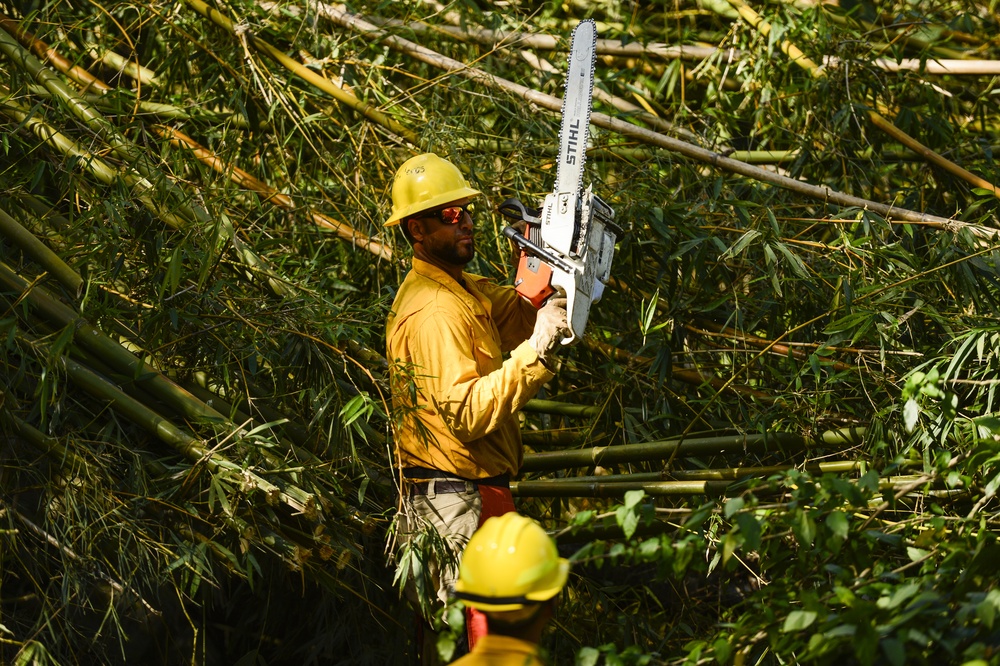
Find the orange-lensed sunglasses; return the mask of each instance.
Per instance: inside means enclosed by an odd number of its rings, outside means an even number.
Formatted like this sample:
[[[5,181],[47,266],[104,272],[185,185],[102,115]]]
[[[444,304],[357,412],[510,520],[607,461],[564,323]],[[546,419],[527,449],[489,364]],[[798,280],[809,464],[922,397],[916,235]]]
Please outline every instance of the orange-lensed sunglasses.
[[[428,213],[428,216],[435,216],[442,224],[453,225],[458,224],[463,218],[465,214],[470,214],[470,219],[474,211],[472,203],[461,206],[451,206],[434,212]]]

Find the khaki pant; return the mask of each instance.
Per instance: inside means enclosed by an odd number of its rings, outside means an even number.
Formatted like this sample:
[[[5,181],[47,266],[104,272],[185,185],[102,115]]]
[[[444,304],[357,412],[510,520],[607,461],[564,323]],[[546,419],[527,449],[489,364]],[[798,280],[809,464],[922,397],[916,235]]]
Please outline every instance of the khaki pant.
[[[458,565],[461,554],[472,535],[478,527],[482,508],[480,492],[467,482],[467,490],[463,492],[435,493],[435,483],[441,479],[429,479],[426,495],[410,495],[404,482],[401,507],[396,519],[397,577],[406,576],[403,585],[404,593],[428,619],[449,600],[458,576]]]

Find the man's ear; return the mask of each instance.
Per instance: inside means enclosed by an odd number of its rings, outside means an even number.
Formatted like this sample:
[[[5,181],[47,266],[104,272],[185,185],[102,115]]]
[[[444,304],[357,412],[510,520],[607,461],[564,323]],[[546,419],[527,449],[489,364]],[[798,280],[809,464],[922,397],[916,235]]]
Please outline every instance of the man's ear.
[[[402,222],[406,225],[413,242],[421,242],[425,234],[422,218],[410,218]]]

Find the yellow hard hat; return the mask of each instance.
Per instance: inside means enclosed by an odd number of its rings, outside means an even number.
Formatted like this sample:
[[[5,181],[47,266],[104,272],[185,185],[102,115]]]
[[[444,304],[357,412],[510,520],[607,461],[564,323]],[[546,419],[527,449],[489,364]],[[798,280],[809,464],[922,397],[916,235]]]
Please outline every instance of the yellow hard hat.
[[[401,221],[418,213],[459,199],[475,197],[481,194],[478,190],[470,188],[460,171],[450,162],[432,153],[425,153],[409,159],[397,170],[392,187],[392,215],[383,225],[388,226],[398,225]]]
[[[489,612],[513,611],[553,598],[564,586],[568,577],[569,561],[559,556],[554,541],[534,520],[512,512],[489,519],[474,533],[464,551],[455,588],[456,596],[468,606]]]

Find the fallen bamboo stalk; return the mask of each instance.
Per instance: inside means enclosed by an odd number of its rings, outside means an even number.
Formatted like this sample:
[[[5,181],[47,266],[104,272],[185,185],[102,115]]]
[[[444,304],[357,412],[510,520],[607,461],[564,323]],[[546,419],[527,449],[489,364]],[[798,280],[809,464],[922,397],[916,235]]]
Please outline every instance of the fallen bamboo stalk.
[[[266,262],[240,241],[226,215],[222,213],[221,218],[222,236],[231,242],[234,250],[249,267],[268,266]],[[44,50],[48,59],[58,69],[69,76],[70,68],[69,62],[52,49],[25,30],[19,30],[17,34],[29,44],[40,50]],[[175,216],[149,199],[143,201],[161,220],[176,228],[186,227],[184,220]],[[289,295],[292,291],[289,286],[269,276],[268,284],[279,295]],[[73,79],[86,85],[99,84],[102,90],[109,91],[111,88],[88,73],[86,77],[78,76]],[[101,180],[107,184],[115,179],[110,175],[102,175]],[[208,220],[207,212],[202,211],[204,214],[200,221]],[[148,181],[143,181],[143,185],[151,187]],[[56,94],[47,87],[45,89],[51,94]],[[84,152],[81,148],[75,152]],[[64,144],[71,140],[65,139]],[[192,210],[202,210],[198,208]]]
[[[742,333],[734,329],[714,325],[715,331],[707,331],[685,323],[684,328],[696,334],[714,337],[720,337],[737,341],[759,348],[767,349],[769,353],[781,356],[786,356],[790,355],[802,362],[807,362],[810,356],[808,352],[783,344],[774,344],[770,341],[748,333]],[[860,368],[838,361],[827,361],[827,365],[836,371],[856,371]],[[710,321],[705,324],[711,325]]]
[[[708,386],[717,391],[727,391],[752,397],[758,400],[771,403],[777,399],[768,393],[746,386],[731,383],[716,377],[706,376],[699,371],[673,364],[670,374],[671,378],[695,386]],[[605,353],[611,358],[619,362],[631,362],[645,364],[651,363],[653,359],[647,357],[635,355],[606,343],[590,338],[585,338],[583,344],[589,348]]]
[[[202,162],[221,174],[229,176],[233,182],[252,190],[263,196],[265,200],[287,211],[301,210],[318,226],[333,230],[340,237],[370,252],[383,259],[391,260],[392,252],[390,248],[358,231],[346,223],[334,219],[307,207],[300,210],[289,196],[279,192],[238,167],[225,163],[213,152],[202,146],[181,131],[159,124],[153,128],[158,135],[169,140],[174,145],[188,149]]]
[[[781,449],[799,450],[807,447],[813,442],[805,437],[792,433],[776,433],[697,438],[678,438],[639,444],[630,444],[598,447],[569,451],[556,451],[526,454],[521,467],[521,473],[566,469],[574,467],[605,466],[621,463],[669,459],[678,456],[742,452],[750,450],[762,450],[772,445]]]
[[[17,246],[26,254],[32,258],[75,296],[80,295],[84,282],[80,275],[35,236],[14,219],[4,210],[0,208],[0,233]]]
[[[12,412],[8,405],[4,405],[4,408],[0,408],[0,422],[4,423],[13,428],[19,437],[40,451],[45,453],[75,474],[83,474],[89,469],[87,461],[79,455],[65,446],[56,438],[46,435],[18,417]],[[0,399],[5,403],[10,397],[4,392],[0,390]]]
[[[80,556],[71,548],[63,543],[53,535],[36,524],[14,506],[6,506],[4,502],[0,499],[0,507],[14,516],[33,533],[58,551],[69,560],[76,562],[82,561]],[[126,599],[131,599],[142,605],[151,615],[158,617],[162,616],[161,612],[148,603],[140,594],[113,577],[104,572],[101,568],[92,566],[91,562],[87,568],[89,573],[109,586],[114,593]],[[113,599],[113,594],[108,596]]]
[[[139,111],[143,114],[152,115],[162,119],[179,120],[195,120],[212,123],[223,124],[240,129],[247,129],[251,126],[244,115],[231,111],[213,111],[199,108],[185,109],[175,105],[133,98],[129,100],[129,112]],[[84,93],[83,98],[97,109],[107,113],[116,113],[121,111],[121,106],[104,95],[92,93]],[[53,97],[47,89],[37,85],[31,85],[27,87],[33,95],[43,99],[52,99]],[[266,122],[261,121],[257,127],[263,128],[267,126]],[[60,71],[66,73],[60,66],[54,65]]]
[[[321,76],[312,70],[291,58],[283,52],[247,31],[242,30],[238,32],[231,19],[201,0],[185,0],[186,4],[203,16],[233,36],[267,55],[297,76],[330,95],[339,102],[353,109],[372,121],[382,126],[416,146],[421,145],[420,137],[404,125]]]
[[[544,51],[567,50],[568,44],[565,38],[552,35],[487,29],[478,26],[474,29],[453,25],[434,25],[421,21],[404,22],[397,19],[384,19],[373,17],[364,18],[382,27],[386,26],[405,29],[417,34],[442,33],[462,41],[473,42],[492,48],[506,46]],[[595,51],[599,55],[634,58],[651,56],[667,60],[680,59],[701,60],[715,55],[721,50],[713,46],[683,45],[670,45],[659,43],[624,42],[613,39],[596,39]],[[726,53],[739,53],[733,49],[727,49]],[[451,17],[445,15],[446,21]]]
[[[711,166],[784,188],[826,203],[869,210],[887,218],[917,223],[951,232],[966,229],[979,238],[990,238],[998,232],[989,228],[867,200],[830,189],[796,180],[753,165],[728,158],[720,154],[600,113],[593,113],[590,120],[593,124],[671,151]],[[561,99],[531,89],[472,67],[397,36],[389,35],[383,30],[354,15],[321,2],[316,5],[321,15],[335,24],[370,36],[418,60],[480,83],[488,87],[506,91],[553,112],[561,112]]]
[[[868,109],[867,114],[871,122],[879,129],[912,150],[923,156],[926,160],[942,168],[973,186],[991,191],[995,197],[1000,198],[1000,189],[995,185],[972,173],[924,145],[895,126],[874,109]],[[800,49],[790,42],[783,40],[780,44],[782,49],[794,64],[804,69],[815,78],[826,78],[826,72],[802,53]],[[743,0],[727,0],[739,13],[744,20],[766,37],[771,33],[771,25],[766,21]]]
[[[223,415],[209,407],[154,368],[135,356],[120,344],[88,323],[85,319],[38,285],[31,286],[5,264],[0,263],[0,283],[19,294],[27,301],[46,319],[58,328],[72,327],[74,331],[74,341],[100,358],[116,371],[134,379],[153,395],[167,403],[185,417],[200,422],[221,423],[226,420]]]
[[[745,491],[745,477],[737,481],[714,480],[660,481],[578,482],[572,479],[558,482],[546,481],[511,481],[511,495],[519,497],[601,497],[605,498],[620,497],[631,491],[640,490],[651,496],[680,496],[703,495],[711,497],[722,497],[733,491],[741,493]],[[879,480],[879,490],[886,491],[902,489],[905,495],[913,493],[916,488],[905,478],[892,478]],[[779,494],[787,491],[783,487],[768,484],[752,488],[753,495],[762,496]],[[959,490],[937,489],[937,492],[949,493],[966,491]],[[928,494],[935,493],[931,489]]]
[[[432,25],[422,21],[405,22],[394,19],[378,19],[367,17],[372,23],[410,30],[415,34],[442,33],[459,40],[476,43],[491,48],[506,46],[544,51],[563,50],[567,48],[565,40],[555,36],[515,31],[496,31],[485,28],[469,29],[454,25]],[[714,46],[692,45],[670,45],[659,43],[624,42],[612,39],[597,39],[595,52],[599,55],[630,58],[646,58],[653,57],[665,60],[681,59],[699,61],[715,57],[737,60],[745,54],[737,49],[721,49]],[[959,58],[920,59],[916,58],[905,58],[899,61],[888,58],[877,58],[872,64],[886,71],[915,71],[936,75],[1000,75],[1000,61]],[[836,64],[836,57],[826,57],[823,64]]]

